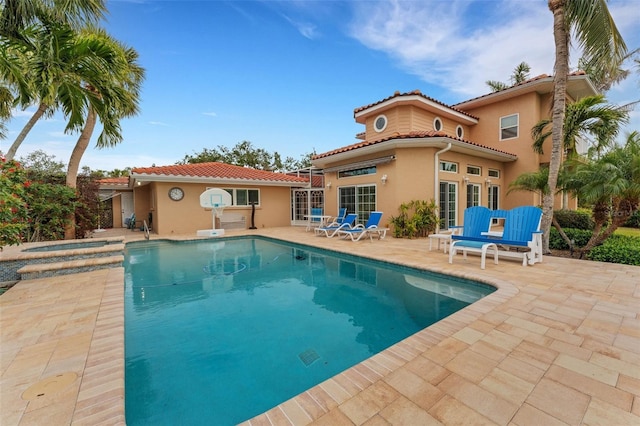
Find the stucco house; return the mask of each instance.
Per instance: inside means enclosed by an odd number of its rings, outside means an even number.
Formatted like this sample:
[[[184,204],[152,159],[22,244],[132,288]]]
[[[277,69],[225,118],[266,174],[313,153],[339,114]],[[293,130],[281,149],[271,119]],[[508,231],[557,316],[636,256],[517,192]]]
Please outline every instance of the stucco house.
[[[223,228],[227,225],[247,228],[251,226],[252,208],[255,203],[255,228],[308,224],[306,217],[313,207],[322,207],[324,214],[334,214],[343,206],[351,213],[357,213],[359,222],[364,223],[372,210],[385,212],[381,224],[386,227],[391,216],[397,215],[400,204],[413,200],[435,200],[440,210],[441,230],[462,222],[464,208],[481,204],[492,209],[508,209],[516,206],[542,204],[539,195],[527,192],[508,192],[510,183],[522,173],[535,171],[549,160],[551,140],[547,141],[543,155],[533,153],[531,129],[539,120],[550,116],[553,90],[553,76],[541,75],[509,88],[452,105],[447,105],[418,91],[399,93],[354,110],[354,120],[364,126],[364,131],[355,135],[359,142],[313,156],[311,169],[289,174],[277,173],[220,163],[208,163],[139,168],[133,169],[129,178],[102,179],[100,188],[102,200],[111,200],[113,227],[121,227],[134,211],[139,225],[144,219],[158,235],[187,234],[211,227],[212,212],[199,206],[199,195],[208,188],[216,187],[224,189],[232,195],[233,205],[225,210]],[[587,76],[579,71],[570,75],[567,89],[568,103],[598,93]],[[567,208],[575,208],[577,201],[569,199]],[[556,206],[561,207],[562,197],[558,196]]]
[[[129,177],[102,179],[100,183],[100,198],[110,203],[113,227],[124,227],[125,219],[135,213],[138,228],[144,220],[156,234],[163,235],[196,233],[197,229],[210,229],[212,225],[212,210],[202,208],[199,203],[200,194],[212,187],[226,189],[231,195],[233,205],[225,208],[222,220],[216,227],[226,227],[225,223],[234,228],[250,228],[253,216],[255,228],[286,226],[297,223],[306,224],[304,217],[310,207],[313,193],[322,192],[323,183],[321,175],[314,175],[312,171],[303,171],[291,174],[278,173],[214,162],[206,163],[139,168],[132,169]],[[293,200],[298,200],[298,209],[294,210]]]
[[[418,91],[399,93],[354,110],[355,121],[364,125],[364,132],[358,134],[356,143],[314,156],[311,164],[324,171],[325,185],[324,203],[326,211],[334,211],[341,207],[358,214],[362,223],[373,210],[384,211],[383,224],[397,214],[401,203],[413,200],[435,200],[440,209],[441,230],[461,222],[464,208],[481,204],[492,209],[507,209],[521,205],[538,205],[542,202],[536,194],[527,192],[508,192],[510,182],[523,173],[538,170],[541,164],[548,163],[552,143],[548,140],[542,156],[532,152],[531,128],[540,120],[550,116],[553,90],[553,76],[541,75],[510,88],[452,105],[447,105]],[[567,91],[568,103],[598,93],[587,76],[580,72],[569,75]],[[576,201],[571,199],[568,208],[575,207]],[[558,208],[562,197],[558,197]]]

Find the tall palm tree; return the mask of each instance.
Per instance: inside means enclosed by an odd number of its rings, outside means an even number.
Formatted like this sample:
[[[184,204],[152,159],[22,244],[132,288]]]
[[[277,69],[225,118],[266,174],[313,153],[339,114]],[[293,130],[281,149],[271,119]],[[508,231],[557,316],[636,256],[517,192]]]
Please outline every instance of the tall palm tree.
[[[548,182],[550,190],[543,198],[543,214],[542,223],[544,251],[549,252],[549,236],[554,206],[554,194],[556,190],[562,155],[567,82],[569,71],[569,49],[570,35],[574,34],[575,38],[583,52],[583,57],[587,64],[597,69],[617,68],[625,56],[627,48],[609,12],[606,0],[548,0],[548,6],[554,17],[553,26],[555,49],[554,80],[554,88],[552,114],[552,144]]]
[[[54,23],[33,25],[21,33],[25,35],[23,49],[16,49],[14,61],[21,64],[24,70],[28,88],[25,94],[20,97],[20,103],[24,106],[34,102],[38,102],[38,107],[16,138],[6,154],[7,159],[12,159],[29,132],[40,118],[52,115],[57,109],[61,109],[69,121],[65,131],[71,131],[84,123],[85,116],[82,104],[76,100],[86,98],[86,89],[83,85],[99,86],[98,79],[102,79],[108,62],[114,56],[97,40],[89,40],[78,37],[78,33],[66,24]]]
[[[71,103],[80,106],[84,114],[82,121],[69,122],[67,129],[71,131],[80,130],[80,135],[69,159],[66,181],[67,186],[75,188],[77,184],[77,176],[81,159],[88,146],[96,125],[99,119],[103,127],[96,144],[99,148],[114,146],[122,141],[120,122],[122,118],[134,116],[139,112],[139,101],[141,85],[144,79],[145,70],[138,64],[138,53],[132,48],[128,47],[109,36],[104,30],[94,28],[83,31],[78,37],[80,45],[86,45],[95,50],[100,50],[98,57],[103,60],[103,66],[91,79],[83,81],[83,93]],[[69,239],[75,238],[75,218],[71,217],[64,236]]]

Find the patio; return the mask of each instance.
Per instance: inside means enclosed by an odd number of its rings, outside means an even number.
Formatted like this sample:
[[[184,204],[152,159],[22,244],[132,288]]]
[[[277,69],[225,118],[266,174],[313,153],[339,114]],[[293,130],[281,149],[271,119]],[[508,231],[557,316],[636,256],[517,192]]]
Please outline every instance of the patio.
[[[519,262],[506,260],[497,265],[489,262],[483,272],[475,255],[465,262],[460,258],[451,266],[442,251],[428,251],[428,239],[400,240],[389,237],[381,241],[346,241],[316,237],[302,228],[272,228],[252,231],[231,231],[227,235],[256,234],[480,280],[499,287],[495,293],[296,397],[245,423],[253,425],[450,424],[513,424],[517,425],[562,424],[640,424],[640,267],[549,257],[532,267],[522,267]],[[123,267],[106,270],[21,282],[0,297],[1,345],[0,412],[2,425],[53,424],[124,424],[124,370]],[[118,230],[102,233],[124,233],[128,241],[144,238],[141,232]]]

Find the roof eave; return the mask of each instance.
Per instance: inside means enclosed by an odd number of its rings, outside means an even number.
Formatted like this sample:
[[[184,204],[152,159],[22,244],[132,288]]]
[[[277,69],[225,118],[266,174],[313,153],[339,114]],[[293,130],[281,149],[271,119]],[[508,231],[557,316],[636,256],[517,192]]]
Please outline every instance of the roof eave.
[[[370,154],[375,154],[393,149],[417,147],[425,148],[429,147],[442,148],[446,147],[450,142],[452,145],[452,151],[503,162],[511,162],[517,160],[517,156],[513,154],[499,152],[485,147],[475,145],[461,141],[457,139],[445,137],[435,137],[431,138],[399,138],[372,144],[367,146],[326,156],[312,161],[313,166],[324,168],[331,164],[355,159]]]
[[[299,187],[309,185],[308,181],[292,181],[268,180],[232,178],[210,177],[187,176],[179,175],[167,175],[145,174],[131,173],[131,187],[135,186],[139,182],[164,182],[187,183],[196,183],[236,185],[274,186],[285,187]]]
[[[393,106],[397,106],[399,104],[425,105],[437,110],[442,114],[448,117],[463,121],[470,125],[476,124],[478,123],[478,119],[440,104],[432,101],[420,95],[413,94],[411,95],[403,95],[392,98],[380,103],[371,106],[354,113],[354,117],[358,123],[358,120],[383,111]]]
[[[518,85],[496,92],[465,101],[454,105],[455,108],[466,110],[470,110],[482,106],[498,102],[528,93],[535,92],[541,94],[552,93],[554,81],[553,76],[549,76],[524,84]],[[587,75],[572,75],[568,77],[567,86],[567,94],[573,99],[580,99],[586,96],[595,95],[599,93]]]

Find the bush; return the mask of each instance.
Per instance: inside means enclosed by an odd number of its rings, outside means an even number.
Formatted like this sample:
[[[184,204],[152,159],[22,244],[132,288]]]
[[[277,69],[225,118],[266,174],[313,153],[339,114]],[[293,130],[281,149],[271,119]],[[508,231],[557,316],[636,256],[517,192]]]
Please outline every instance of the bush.
[[[567,210],[554,210],[554,217],[558,223],[563,229],[570,228],[584,230],[593,230],[594,226],[594,222],[592,218],[592,213],[589,209]]]
[[[404,203],[399,207],[400,215],[395,217],[391,217],[390,222],[393,226],[394,237],[398,238],[426,237],[429,233],[434,231],[439,221],[437,214],[437,208],[434,201],[429,202],[421,200],[413,200],[407,203]]]
[[[574,248],[584,247],[592,236],[592,231],[588,230],[567,228],[563,228],[563,230],[569,238],[574,241]],[[569,250],[570,248],[555,227],[551,228],[549,243],[549,248],[557,250]]]
[[[628,221],[623,225],[624,227],[635,228],[640,229],[640,210],[639,210],[635,212],[634,213]]]
[[[636,237],[617,235],[612,235],[601,245],[594,248],[588,253],[587,258],[591,260],[613,263],[626,264],[640,266],[640,238]]]

